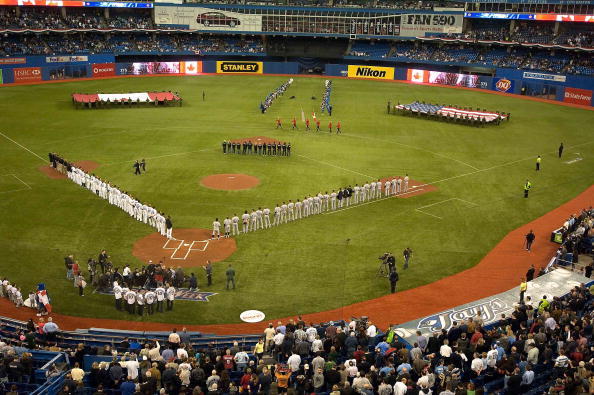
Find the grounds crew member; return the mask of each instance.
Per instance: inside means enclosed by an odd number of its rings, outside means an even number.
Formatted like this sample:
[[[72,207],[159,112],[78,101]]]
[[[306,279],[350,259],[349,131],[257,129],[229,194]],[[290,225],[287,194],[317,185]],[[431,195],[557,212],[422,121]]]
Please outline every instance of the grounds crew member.
[[[558,149],[558,157],[561,158],[563,151],[564,147],[562,141]]]
[[[529,192],[531,188],[531,184],[529,180],[526,180],[526,182],[524,186],[524,198],[528,198]]]

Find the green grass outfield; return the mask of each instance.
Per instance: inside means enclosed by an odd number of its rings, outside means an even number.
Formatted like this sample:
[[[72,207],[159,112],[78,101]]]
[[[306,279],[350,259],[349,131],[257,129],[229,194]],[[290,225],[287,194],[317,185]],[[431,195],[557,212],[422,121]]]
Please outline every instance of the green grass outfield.
[[[224,291],[224,262],[214,265],[214,285],[206,290],[220,293],[207,302],[178,302],[174,313],[153,315],[155,321],[178,323],[216,323],[239,322],[239,313],[248,309],[262,310],[269,318],[326,310],[387,294],[388,281],[376,277],[377,257],[386,250],[399,253],[408,245],[416,252],[410,270],[400,272],[399,289],[418,287],[475,265],[507,232],[566,202],[594,182],[594,112],[479,92],[404,84],[340,79],[332,82],[333,121],[342,121],[342,136],[287,131],[290,118],[319,109],[324,79],[296,77],[293,86],[263,116],[258,109],[259,102],[286,79],[282,77],[205,76],[120,79],[0,88],[1,132],[43,158],[52,150],[72,160],[93,160],[102,164],[95,173],[172,216],[176,227],[209,227],[214,219],[259,206],[273,207],[277,202],[379,177],[409,174],[413,179],[435,183],[440,190],[408,199],[388,199],[330,215],[322,215],[236,238],[238,249],[226,262],[233,263],[237,271],[237,288],[234,292]],[[44,161],[0,135],[0,276],[7,276],[27,291],[41,281],[46,282],[58,312],[89,317],[131,319],[127,314],[115,312],[111,297],[95,295],[78,298],[76,289],[65,278],[63,256],[72,253],[82,262],[106,248],[117,265],[141,265],[131,254],[132,243],[154,231],[70,181],[49,179],[37,169]],[[477,128],[386,114],[386,101],[408,103],[415,99],[512,112],[511,122],[495,127]],[[73,92],[118,92],[152,90],[177,90],[184,99],[184,107],[98,110],[74,110],[69,96]],[[262,135],[292,142],[292,158],[224,156],[219,149],[221,140]],[[206,189],[198,184],[201,177],[217,173],[246,173],[260,178],[261,184],[252,190],[224,192]],[[133,175],[132,160],[146,157],[148,172],[139,177]],[[584,159],[567,165],[555,157],[560,141],[566,145],[564,160],[573,159],[578,152]],[[522,199],[523,183],[528,176],[534,184],[529,199]],[[463,199],[433,205],[424,210],[442,220],[414,209],[453,198]],[[534,174],[535,158],[542,154],[542,172]],[[275,117],[283,118],[286,130],[274,130]],[[205,283],[202,269],[196,269],[201,285]],[[202,90],[206,91],[207,100],[202,102]],[[322,117],[325,130],[328,118]]]

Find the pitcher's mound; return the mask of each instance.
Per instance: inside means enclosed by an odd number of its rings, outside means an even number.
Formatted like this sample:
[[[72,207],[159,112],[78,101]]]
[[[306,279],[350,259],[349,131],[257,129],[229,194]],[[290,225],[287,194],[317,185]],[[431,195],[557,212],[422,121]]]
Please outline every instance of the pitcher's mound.
[[[67,174],[62,174],[52,167],[48,165],[44,166],[41,166],[37,169],[50,178],[55,179],[63,179],[67,178]],[[84,160],[82,161],[72,162],[76,167],[81,169],[88,173],[90,173],[101,165],[97,162]]]
[[[163,259],[166,266],[194,267],[199,266],[205,266],[208,260],[214,263],[225,259],[232,255],[236,249],[236,243],[234,238],[229,238],[211,239],[211,231],[207,229],[177,229],[173,228],[173,238],[169,240],[157,232],[151,234],[139,240],[134,244],[132,253],[136,257],[146,263],[149,259],[156,263]]]
[[[260,180],[256,177],[243,174],[216,174],[202,178],[200,182],[202,185],[208,188],[222,190],[244,190],[252,188],[260,184]]]

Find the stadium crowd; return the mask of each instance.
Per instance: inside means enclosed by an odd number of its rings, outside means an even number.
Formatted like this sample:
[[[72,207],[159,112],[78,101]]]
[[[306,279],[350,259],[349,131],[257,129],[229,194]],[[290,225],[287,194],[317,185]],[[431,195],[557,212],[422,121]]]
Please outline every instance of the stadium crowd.
[[[56,7],[18,7],[0,7],[0,29],[115,29],[152,29],[153,25],[150,11],[136,9],[132,11],[115,9],[110,9],[110,17],[106,18],[102,9],[84,8],[70,8],[63,10]]]
[[[315,325],[300,318],[283,323],[269,324],[258,341],[250,348],[235,341],[231,347],[195,346],[185,328],[179,333],[174,329],[164,342],[157,339],[122,339],[120,343],[98,347],[83,343],[73,346],[64,344],[59,326],[49,318],[30,319],[25,328],[14,333],[2,331],[0,382],[17,383],[31,379],[30,352],[39,349],[68,352],[70,365],[49,368],[48,376],[67,372],[61,394],[102,393],[108,390],[120,390],[122,394],[217,394],[286,392],[290,387],[297,394],[316,393],[380,395],[490,393],[504,389],[506,394],[547,393],[558,394],[589,393],[594,389],[593,354],[591,349],[593,321],[593,299],[589,289],[583,285],[574,287],[568,295],[550,300],[545,297],[537,302],[527,298],[525,303],[515,305],[512,314],[502,316],[487,325],[481,312],[454,322],[450,328],[428,334],[418,332],[410,348],[397,336],[397,325],[391,325],[384,332],[366,318]],[[85,366],[84,355],[106,358]]]
[[[581,211],[579,215],[573,214],[566,220],[560,230],[562,239],[562,243],[557,252],[556,258],[556,262],[563,265],[571,265],[574,269],[581,254],[592,254],[594,238],[594,209],[591,207]],[[583,268],[585,276],[589,278],[592,273],[593,265],[591,264]]]

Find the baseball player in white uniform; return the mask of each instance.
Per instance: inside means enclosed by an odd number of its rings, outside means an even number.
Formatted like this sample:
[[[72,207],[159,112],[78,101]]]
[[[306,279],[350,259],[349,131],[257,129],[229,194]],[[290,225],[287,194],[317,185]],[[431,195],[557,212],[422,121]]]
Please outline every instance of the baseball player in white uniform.
[[[386,180],[384,184],[384,196],[386,197],[390,195],[390,188],[391,184],[389,180]]]
[[[323,209],[324,211],[328,211],[329,209],[329,202],[330,196],[328,192],[327,190],[323,196]]]
[[[243,233],[247,233],[249,230],[249,220],[250,216],[247,211],[246,209],[244,213],[242,216],[242,231]]]
[[[122,308],[122,304],[121,306],[122,300],[122,289],[119,285],[117,281],[114,281],[113,285],[113,289],[115,300],[115,305],[117,310],[121,310]]]
[[[131,290],[126,293],[127,307],[129,314],[134,314],[136,299],[136,293]]]
[[[155,289],[156,298],[157,302],[157,311],[159,312],[163,312],[163,307],[165,296],[166,290],[162,287],[160,286]]]
[[[170,285],[169,286],[166,291],[167,299],[167,310],[173,310],[173,303],[175,299],[175,295],[176,291],[174,287]]]
[[[227,216],[223,222],[224,230],[224,236],[225,238],[229,238],[230,237],[231,227],[231,222],[232,224],[231,218],[230,220]]]
[[[391,194],[394,195],[396,194],[397,180],[395,177],[391,180],[391,187],[392,189]]]
[[[360,191],[360,187],[356,184],[353,189],[353,200],[354,198],[353,204],[358,204],[359,202]]]
[[[210,238],[214,239],[215,237],[216,236],[218,240],[219,239],[221,234],[220,232],[220,228],[221,224],[218,219],[219,218],[215,218],[215,221],[213,221],[213,228],[212,237]]]
[[[271,227],[270,216],[270,209],[266,208],[263,210],[264,222],[264,228],[269,228]]]
[[[281,206],[281,223],[287,223],[287,215],[288,207],[286,203],[284,201],[283,204]]]
[[[398,176],[397,183],[397,188],[396,193],[399,194],[400,194],[402,189],[401,190],[402,186],[402,179],[399,177]]]
[[[235,237],[235,235],[239,235],[239,230],[238,226],[239,222],[239,218],[236,213],[234,215],[231,220],[232,224],[232,233]]]
[[[408,190],[409,182],[409,178],[407,173],[404,178],[404,181],[403,192],[407,192]]]
[[[376,198],[376,182],[374,181],[372,181],[370,185],[371,189],[370,188],[370,193],[369,198],[370,200]]]
[[[295,204],[296,216],[295,218],[297,219],[301,219],[302,217],[302,208],[303,204],[298,198]]]
[[[277,226],[280,224],[281,214],[281,209],[278,203],[274,209],[274,225]]]
[[[335,211],[337,207],[336,204],[337,197],[337,193],[333,190],[331,194],[330,195],[331,204],[331,208],[334,212]]]
[[[288,213],[288,219],[289,221],[293,221],[295,220],[294,203],[293,204],[292,200],[289,200],[287,205]]]
[[[257,215],[257,213],[255,209],[252,209],[252,211],[250,215],[250,229],[251,231],[255,231],[258,230]]]
[[[263,218],[263,211],[261,207],[260,206],[256,212],[257,216],[257,229],[264,229]]]
[[[151,290],[148,290],[144,296],[145,300],[145,303],[147,307],[147,311],[149,315],[152,315],[154,311],[154,305],[156,298],[156,293]]]

